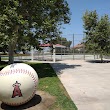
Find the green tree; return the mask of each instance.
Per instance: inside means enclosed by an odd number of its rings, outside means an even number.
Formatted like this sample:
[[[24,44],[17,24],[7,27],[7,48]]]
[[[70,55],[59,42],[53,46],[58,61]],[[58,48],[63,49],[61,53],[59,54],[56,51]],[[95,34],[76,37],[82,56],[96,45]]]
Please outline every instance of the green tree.
[[[59,44],[63,45],[67,47],[70,47],[72,42],[72,41],[69,40],[68,42],[67,38],[61,37],[57,37],[56,39],[56,43]]]
[[[84,27],[86,35],[85,40],[84,38],[85,47],[87,50],[87,51],[99,54],[101,59],[101,62],[103,62],[103,56],[109,54],[110,50],[110,23],[108,15],[101,16],[101,18],[99,18],[97,13],[96,11],[92,11],[90,12],[86,11],[83,17],[84,25]]]
[[[2,40],[3,42],[6,37],[6,40],[5,40],[8,45],[9,51],[9,63],[13,63],[14,59],[13,54],[15,48],[17,47],[21,48],[19,47],[27,46],[25,47],[29,48],[32,46],[38,48],[39,46],[39,40],[49,40],[53,39],[58,36],[59,32],[60,33],[58,29],[62,23],[69,23],[70,19],[69,9],[68,4],[65,0],[45,0],[47,1],[41,0],[0,0],[0,39],[4,39]]]
[[[88,11],[87,10],[83,16],[83,20],[84,24],[83,26],[85,30],[84,31],[85,35],[86,33],[86,38],[85,36],[84,40],[86,51],[93,52],[95,52],[95,47],[94,42],[93,38],[94,40],[94,35],[93,34],[95,31],[95,29],[97,25],[98,19],[98,15],[96,11],[89,11],[91,12]]]

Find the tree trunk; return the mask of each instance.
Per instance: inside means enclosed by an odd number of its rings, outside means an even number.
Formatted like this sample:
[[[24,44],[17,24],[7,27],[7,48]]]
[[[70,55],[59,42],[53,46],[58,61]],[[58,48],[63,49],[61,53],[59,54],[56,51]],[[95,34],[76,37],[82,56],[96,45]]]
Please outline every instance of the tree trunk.
[[[9,46],[9,59],[8,64],[13,64],[14,62],[14,44],[10,43]]]
[[[0,63],[1,61],[1,55],[0,57]]]
[[[8,50],[9,56],[9,62],[7,63],[12,64],[14,63],[14,51],[18,37],[18,32],[19,26],[17,25],[16,24],[15,29],[13,32],[14,32],[14,36],[13,37],[10,41],[9,46],[9,52]]]
[[[104,54],[100,53],[101,63],[103,62],[103,55]]]

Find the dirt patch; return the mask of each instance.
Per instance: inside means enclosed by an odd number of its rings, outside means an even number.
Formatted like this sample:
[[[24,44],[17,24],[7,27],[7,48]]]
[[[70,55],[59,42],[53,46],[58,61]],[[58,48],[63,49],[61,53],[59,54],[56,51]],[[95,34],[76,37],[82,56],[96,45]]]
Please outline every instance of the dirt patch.
[[[54,104],[56,100],[55,96],[51,96],[49,93],[42,91],[37,91],[37,92],[33,98],[27,103],[23,105],[15,107],[9,106],[1,102],[0,101],[1,108],[0,106],[0,110],[48,110],[48,108],[49,108]]]

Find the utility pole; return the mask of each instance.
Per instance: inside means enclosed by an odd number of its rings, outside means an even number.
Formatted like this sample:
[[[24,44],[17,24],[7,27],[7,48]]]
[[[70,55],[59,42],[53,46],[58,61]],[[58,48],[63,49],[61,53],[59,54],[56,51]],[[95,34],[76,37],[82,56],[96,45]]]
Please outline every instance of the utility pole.
[[[74,59],[74,33],[73,35],[73,61]]]

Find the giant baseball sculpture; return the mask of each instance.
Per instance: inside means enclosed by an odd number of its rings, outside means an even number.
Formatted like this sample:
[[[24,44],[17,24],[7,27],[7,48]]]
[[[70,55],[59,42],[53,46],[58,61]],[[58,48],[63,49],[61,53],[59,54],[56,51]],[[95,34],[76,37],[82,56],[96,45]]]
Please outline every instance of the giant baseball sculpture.
[[[26,64],[22,63],[14,63],[16,64],[12,64],[5,67],[0,71],[0,100],[8,105],[15,106],[21,105],[27,102],[33,98],[36,92],[36,89],[38,81],[38,77],[36,71],[30,66]]]

